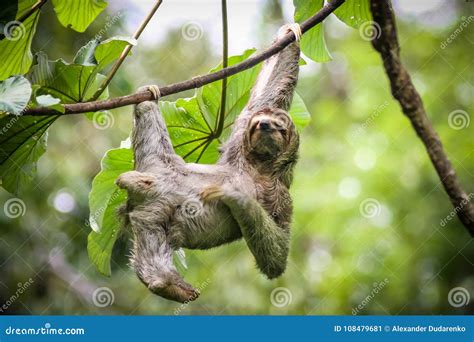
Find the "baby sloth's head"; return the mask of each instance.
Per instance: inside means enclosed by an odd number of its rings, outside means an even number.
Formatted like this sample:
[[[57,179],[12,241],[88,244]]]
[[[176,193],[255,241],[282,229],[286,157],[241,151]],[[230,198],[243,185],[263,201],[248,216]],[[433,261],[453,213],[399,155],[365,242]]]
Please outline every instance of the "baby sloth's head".
[[[259,160],[271,161],[275,161],[283,157],[291,157],[288,155],[296,154],[299,146],[299,138],[297,132],[293,123],[287,112],[279,109],[264,108],[254,113],[249,120],[246,137],[246,144],[248,144],[248,152],[255,158]]]

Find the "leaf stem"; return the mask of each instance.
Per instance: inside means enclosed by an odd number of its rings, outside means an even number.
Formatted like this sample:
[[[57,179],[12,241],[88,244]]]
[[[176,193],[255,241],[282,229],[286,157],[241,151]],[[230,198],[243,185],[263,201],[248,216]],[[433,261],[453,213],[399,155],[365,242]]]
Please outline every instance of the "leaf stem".
[[[94,94],[91,101],[97,100],[109,84],[116,73],[121,66],[125,59],[128,55],[133,45],[127,45],[122,52],[120,56],[115,63],[109,73],[107,77],[96,92]],[[137,40],[158,9],[162,3],[162,0],[157,0],[153,7],[144,19],[138,28],[135,32],[132,37]]]
[[[227,0],[221,0],[222,18],[222,22],[223,54],[223,58],[222,67],[225,69],[228,65],[228,30],[227,7]],[[213,135],[213,138],[217,138],[220,137],[223,131],[225,118],[226,101],[227,85],[227,75],[222,80],[221,100],[220,111],[218,116],[217,127]]]

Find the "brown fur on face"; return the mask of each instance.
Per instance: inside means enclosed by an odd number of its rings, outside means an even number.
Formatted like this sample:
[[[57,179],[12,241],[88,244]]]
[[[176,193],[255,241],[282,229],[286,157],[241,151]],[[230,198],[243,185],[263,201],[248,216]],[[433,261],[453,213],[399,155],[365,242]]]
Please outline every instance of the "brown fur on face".
[[[267,168],[272,171],[272,175],[281,178],[286,178],[296,162],[299,145],[299,136],[293,123],[288,113],[282,109],[274,108],[264,108],[252,114],[248,122],[244,137],[244,141],[242,145],[244,155],[251,164],[262,171]]]

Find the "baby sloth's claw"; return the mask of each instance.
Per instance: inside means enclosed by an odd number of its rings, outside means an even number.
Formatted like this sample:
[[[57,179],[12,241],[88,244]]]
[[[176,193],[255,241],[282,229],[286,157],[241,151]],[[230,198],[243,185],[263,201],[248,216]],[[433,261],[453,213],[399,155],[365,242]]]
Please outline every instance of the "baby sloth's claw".
[[[224,192],[220,186],[216,185],[211,185],[206,187],[205,187],[201,193],[200,194],[201,199],[204,201],[210,201],[218,199],[223,197],[224,193]]]

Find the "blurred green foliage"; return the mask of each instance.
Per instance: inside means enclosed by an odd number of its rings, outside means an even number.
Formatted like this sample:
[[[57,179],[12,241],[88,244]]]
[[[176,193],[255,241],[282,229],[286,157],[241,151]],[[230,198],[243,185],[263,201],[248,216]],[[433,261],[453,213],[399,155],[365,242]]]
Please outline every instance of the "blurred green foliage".
[[[464,314],[473,312],[473,303],[454,308],[448,301],[448,294],[454,287],[463,287],[474,297],[474,250],[469,235],[456,218],[446,220],[453,210],[422,145],[392,97],[379,57],[358,30],[352,30],[331,17],[325,25],[326,41],[333,58],[329,63],[303,65],[298,90],[312,115],[312,121],[302,134],[301,154],[292,191],[295,207],[290,260],[286,274],[271,282],[259,274],[249,251],[242,241],[208,251],[186,251],[188,268],[184,273],[186,280],[201,289],[202,295],[196,302],[183,306],[152,295],[138,280],[128,265],[129,237],[126,231],[115,247],[112,260],[112,277],[100,275],[88,258],[86,244],[90,230],[88,200],[92,179],[100,169],[100,159],[108,149],[115,148],[128,137],[131,127],[131,108],[115,109],[113,125],[101,130],[84,116],[75,115],[57,119],[49,133],[48,150],[38,163],[38,175],[31,188],[21,198],[25,205],[22,217],[10,218],[5,210],[0,210],[0,305],[12,302],[1,313],[16,314],[351,314],[359,305],[358,314]],[[405,15],[398,18],[402,56],[422,96],[428,113],[467,192],[474,192],[474,123],[460,128],[448,119],[453,111],[462,110],[471,118],[473,113],[472,22],[443,49],[442,44],[473,12],[473,4],[457,1],[444,3],[437,13],[456,13],[453,22],[436,24],[436,13],[416,17]],[[137,45],[108,89],[112,96],[126,95],[143,84],[167,84],[205,73],[219,62],[219,52],[213,50],[208,35],[193,41],[183,39],[180,26],[169,32],[165,41],[153,46]],[[94,37],[107,21],[107,8],[83,34],[64,29],[55,17],[52,6],[47,4],[39,21],[32,51],[47,49],[50,58],[72,59],[76,51]],[[109,287],[114,293],[114,304],[103,308],[93,304],[91,292],[100,287]],[[285,287],[292,300],[280,308],[272,293],[278,287]],[[106,33],[107,37],[128,32],[119,21]],[[31,278],[33,283],[14,302],[11,297]],[[4,205],[13,196],[1,189],[0,204]],[[262,32],[270,22],[267,12],[262,13]],[[169,99],[192,95],[186,92]],[[274,9],[275,16],[281,16],[281,10]]]

